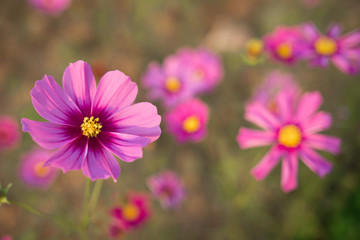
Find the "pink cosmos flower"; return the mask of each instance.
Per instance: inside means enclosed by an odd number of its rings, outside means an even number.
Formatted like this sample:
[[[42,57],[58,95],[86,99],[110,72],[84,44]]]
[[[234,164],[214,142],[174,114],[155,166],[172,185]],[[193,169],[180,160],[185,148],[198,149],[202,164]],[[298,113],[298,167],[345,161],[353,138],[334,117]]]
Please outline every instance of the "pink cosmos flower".
[[[47,14],[52,15],[58,15],[69,7],[71,3],[71,0],[28,0],[30,4],[39,10]]]
[[[52,152],[46,150],[40,149],[35,149],[23,156],[21,164],[19,170],[19,174],[23,182],[27,185],[31,187],[37,187],[43,189],[45,189],[52,183],[56,176],[58,170],[50,166],[46,167],[43,167],[44,163],[51,157]]]
[[[149,199],[147,195],[138,193],[133,193],[128,196],[128,199],[126,205],[115,207],[113,208],[110,213],[113,218],[113,224],[112,228],[117,225],[119,229],[130,230],[134,228],[138,227],[146,222],[150,216],[150,212]]]
[[[152,100],[161,100],[163,104],[167,107],[172,107],[183,101],[184,101],[192,97],[194,92],[191,88],[187,76],[187,71],[184,70],[181,59],[176,56],[169,56],[164,60],[163,67],[156,63],[150,63],[146,72],[142,78],[143,86],[149,90],[148,98]]]
[[[47,75],[41,80],[37,82],[31,92],[33,105],[38,113],[49,122],[40,122],[22,118],[23,131],[29,132],[35,142],[45,149],[58,149],[47,161],[44,166],[52,166],[60,168],[65,172],[71,170],[77,170],[81,169],[84,174],[92,180],[112,178],[116,181],[120,174],[119,164],[112,154],[116,155],[123,161],[130,162],[142,157],[142,148],[159,137],[161,133],[159,125],[162,118],[157,114],[157,108],[148,102],[139,103],[132,105],[137,95],[137,86],[130,78],[120,71],[110,71],[103,76],[97,87],[90,65],[82,61],[78,61],[69,65],[64,72],[63,81],[64,90],[59,86],[52,77]]]
[[[271,33],[265,36],[264,39],[265,50],[273,60],[288,64],[293,64],[302,58],[302,50],[303,52],[305,42],[304,41],[299,27],[295,26],[290,27],[284,26],[279,26]]]
[[[322,102],[322,97],[319,92],[315,92],[305,93],[296,103],[296,98],[291,92],[284,90],[277,95],[276,102],[279,109],[279,114],[275,115],[266,108],[262,104],[255,102],[246,106],[245,118],[249,121],[261,127],[264,130],[254,130],[246,128],[240,128],[237,138],[240,147],[244,149],[254,147],[272,145],[271,149],[251,172],[256,179],[260,180],[264,179],[267,175],[282,158],[282,175],[281,184],[284,191],[287,192],[291,191],[297,187],[298,158],[299,158],[313,171],[321,177],[327,174],[331,169],[331,164],[315,151],[313,149],[323,150],[333,153],[339,153],[340,139],[335,137],[325,135],[317,133],[330,127],[331,123],[331,116],[325,112],[317,111]]]
[[[168,129],[170,133],[174,135],[178,142],[182,143],[188,141],[198,142],[202,140],[205,136],[207,132],[206,128],[208,120],[209,111],[207,105],[201,101],[197,99],[192,99],[180,104],[173,109],[165,115],[165,121]]]
[[[147,182],[147,184],[156,198],[160,199],[161,203],[164,208],[170,208],[178,206],[183,200],[185,196],[185,190],[182,182],[176,173],[168,170],[161,173],[155,176],[150,177]]]
[[[331,25],[328,29],[327,33],[323,34],[318,31],[315,25],[311,23],[303,24],[303,32],[308,42],[306,51],[306,55],[311,61],[311,65],[320,67],[324,67],[328,66],[330,61],[335,65],[343,72],[347,74],[356,74],[360,69],[360,31],[355,31],[340,37],[341,30],[339,25]]]
[[[0,116],[0,150],[10,149],[11,148],[17,145],[21,137],[18,123],[12,117],[8,116]]]
[[[223,71],[220,58],[216,55],[208,50],[204,48],[193,49],[187,48],[182,48],[176,54],[176,58],[180,59],[179,64],[182,64],[178,67],[187,72],[187,77],[192,89],[195,91],[195,94],[200,93],[209,92],[213,90],[218,84],[222,79],[223,75]]]
[[[276,70],[269,73],[265,78],[263,82],[256,90],[254,96],[249,102],[258,102],[262,104],[267,108],[273,113],[276,114],[278,111],[278,107],[275,100],[278,93],[282,91],[282,90],[286,90],[292,92],[292,94],[297,95],[300,93],[300,88],[291,74]]]

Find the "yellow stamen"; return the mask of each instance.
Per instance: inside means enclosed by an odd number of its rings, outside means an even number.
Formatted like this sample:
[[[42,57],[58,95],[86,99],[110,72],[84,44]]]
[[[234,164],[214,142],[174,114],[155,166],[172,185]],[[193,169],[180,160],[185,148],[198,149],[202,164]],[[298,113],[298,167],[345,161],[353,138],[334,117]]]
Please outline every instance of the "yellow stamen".
[[[296,126],[291,124],[287,125],[286,125],[280,129],[278,137],[278,143],[282,145],[289,148],[293,148],[298,146],[300,144],[302,137],[300,129]]]
[[[88,138],[92,137],[96,137],[101,131],[102,126],[99,122],[98,124],[99,118],[94,119],[93,115],[92,117],[85,117],[82,124],[81,123],[81,128],[83,135],[88,137]]]
[[[165,87],[169,92],[174,93],[178,91],[180,89],[181,85],[181,84],[178,78],[174,77],[169,77],[165,82]]]
[[[289,59],[292,55],[293,54],[292,47],[289,43],[285,43],[281,44],[277,47],[276,51],[279,57],[283,58],[284,59]]]
[[[130,203],[130,204],[125,205],[122,209],[122,215],[124,219],[128,221],[132,221],[136,220],[139,216],[140,215],[140,211],[138,207],[138,206],[135,205]]]
[[[246,48],[247,54],[251,57],[257,57],[262,53],[263,49],[263,42],[259,39],[250,39],[246,44]]]
[[[333,39],[323,36],[316,40],[316,41],[314,44],[314,46],[315,50],[318,54],[327,56],[331,55],[335,53],[337,49],[337,46],[336,41],[333,40]]]
[[[36,164],[35,163],[34,170],[35,174],[40,177],[42,177],[46,176],[49,172],[49,168],[45,167],[43,167],[43,164],[45,163],[40,162]]]
[[[185,119],[183,123],[183,129],[188,133],[193,133],[200,129],[200,121],[198,117],[194,116],[190,116]]]

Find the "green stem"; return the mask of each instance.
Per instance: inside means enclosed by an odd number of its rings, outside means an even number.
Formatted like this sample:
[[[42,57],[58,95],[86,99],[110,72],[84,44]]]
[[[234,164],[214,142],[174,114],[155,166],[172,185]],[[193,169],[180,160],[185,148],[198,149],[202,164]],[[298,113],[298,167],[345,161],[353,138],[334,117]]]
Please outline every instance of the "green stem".
[[[103,183],[103,180],[99,180],[97,181],[96,181],[92,194],[90,198],[88,207],[89,213],[92,213],[95,209],[100,195]]]

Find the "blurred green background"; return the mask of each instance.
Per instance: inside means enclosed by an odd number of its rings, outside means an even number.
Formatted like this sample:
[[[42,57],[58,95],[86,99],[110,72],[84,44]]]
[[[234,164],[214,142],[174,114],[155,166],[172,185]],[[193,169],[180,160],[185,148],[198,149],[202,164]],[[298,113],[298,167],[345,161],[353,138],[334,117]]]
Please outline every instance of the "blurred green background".
[[[97,80],[108,70],[119,69],[131,77],[140,87],[137,102],[146,100],[145,90],[141,88],[140,79],[148,63],[153,60],[159,61],[183,46],[195,47],[205,45],[222,56],[226,76],[215,92],[201,98],[210,106],[209,134],[202,143],[178,145],[166,131],[162,122],[163,134],[157,142],[144,150],[144,158],[130,164],[119,161],[123,172],[116,184],[111,180],[105,181],[96,212],[92,217],[89,239],[108,239],[107,233],[110,222],[109,209],[115,204],[120,203],[129,190],[148,191],[145,182],[148,177],[166,168],[179,172],[185,183],[188,195],[186,200],[178,210],[168,211],[162,209],[157,202],[153,203],[152,218],[143,227],[126,235],[123,239],[224,239],[360,239],[360,82],[360,78],[346,76],[333,67],[326,69],[311,69],[304,63],[292,68],[268,62],[251,68],[243,63],[241,53],[246,40],[252,37],[261,37],[279,24],[292,25],[312,20],[323,32],[330,23],[339,22],[347,33],[360,27],[360,0],[324,0],[315,8],[306,8],[301,0],[81,0],[74,0],[70,8],[57,17],[49,16],[35,10],[24,0],[1,0],[0,8],[0,115],[11,115],[19,120],[23,117],[40,120],[32,105],[29,93],[35,82],[47,74],[52,75],[60,84],[63,71],[69,63],[81,59],[91,64]],[[264,148],[240,150],[235,140],[239,127],[250,125],[243,119],[244,104],[267,73],[276,69],[282,69],[293,74],[303,90],[319,90],[325,99],[321,110],[330,112],[333,117],[333,126],[326,134],[342,137],[342,152],[337,156],[324,154],[334,165],[333,171],[322,180],[300,163],[298,189],[288,194],[283,193],[280,187],[280,165],[262,182],[255,181],[249,172],[268,149]],[[0,152],[0,180],[2,184],[14,183],[8,198],[26,203],[46,213],[75,220],[80,218],[85,179],[81,172],[60,173],[53,185],[46,191],[29,189],[19,181],[17,173],[20,157],[35,145],[28,134],[24,134],[20,145],[12,150]],[[26,240],[45,239],[78,239],[77,235],[60,229],[50,221],[31,214],[16,206],[0,206],[0,235],[9,234],[16,239]],[[165,112],[158,104],[160,113]]]

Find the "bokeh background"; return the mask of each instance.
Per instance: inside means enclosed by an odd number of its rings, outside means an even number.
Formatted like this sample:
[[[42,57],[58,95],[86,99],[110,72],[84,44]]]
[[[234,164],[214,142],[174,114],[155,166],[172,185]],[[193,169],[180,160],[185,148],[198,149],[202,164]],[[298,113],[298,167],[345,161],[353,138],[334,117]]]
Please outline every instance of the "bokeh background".
[[[163,134],[159,140],[145,149],[144,158],[131,163],[120,162],[122,173],[117,183],[110,180],[105,181],[96,211],[91,219],[89,239],[108,239],[108,228],[110,223],[109,208],[122,201],[129,190],[148,192],[145,179],[165,169],[173,169],[183,178],[187,191],[187,198],[178,210],[163,210],[156,201],[152,205],[152,217],[144,226],[126,235],[123,239],[255,239],[360,239],[360,77],[345,75],[333,67],[326,69],[311,69],[305,64],[289,67],[268,62],[255,66],[248,66],[243,62],[241,54],[246,40],[252,37],[261,37],[278,25],[293,25],[312,20],[323,32],[329,23],[339,22],[347,32],[360,27],[360,0],[324,0],[314,7],[306,6],[302,0],[82,0],[73,0],[71,7],[58,16],[48,16],[31,7],[25,0],[1,0],[0,5],[0,115],[13,115],[19,122],[22,117],[41,120],[33,108],[29,93],[35,82],[47,74],[52,75],[60,84],[64,70],[69,63],[81,59],[91,64],[97,80],[108,70],[120,69],[140,85],[137,101],[147,101],[140,79],[150,61],[159,61],[183,46],[197,47],[205,46],[218,53],[222,57],[225,74],[223,81],[214,92],[201,98],[210,106],[209,132],[205,140],[196,144],[190,143],[180,145],[166,132],[162,122]],[[280,165],[262,182],[255,181],[249,172],[267,150],[263,148],[241,151],[235,140],[239,127],[250,125],[243,119],[244,104],[268,72],[277,68],[292,73],[304,90],[319,90],[324,98],[323,110],[332,113],[334,126],[326,134],[342,137],[342,152],[336,156],[323,153],[334,165],[333,171],[322,180],[301,163],[299,169],[299,188],[288,194],[283,193],[280,187]],[[14,185],[9,194],[9,199],[24,202],[45,213],[75,220],[80,217],[85,181],[81,172],[60,173],[50,188],[45,191],[30,189],[19,181],[18,168],[21,156],[35,146],[28,134],[23,134],[21,143],[14,149],[0,152],[0,182],[6,184],[12,181]],[[0,235],[10,234],[15,239],[27,240],[44,239],[78,239],[77,235],[60,229],[50,221],[27,212],[16,206],[4,205],[0,207]],[[164,114],[164,110],[158,103],[159,112]]]

